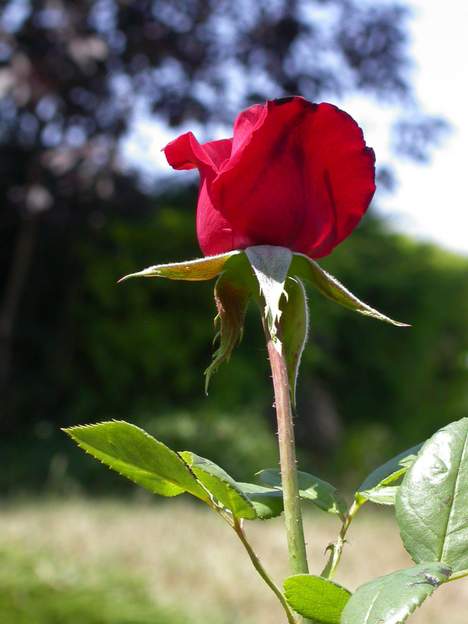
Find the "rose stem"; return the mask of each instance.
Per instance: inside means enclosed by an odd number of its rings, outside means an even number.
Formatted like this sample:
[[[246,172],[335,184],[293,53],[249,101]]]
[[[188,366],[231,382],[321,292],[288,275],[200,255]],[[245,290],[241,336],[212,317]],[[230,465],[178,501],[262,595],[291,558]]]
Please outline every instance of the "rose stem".
[[[255,569],[267,585],[273,592],[281,604],[285,612],[289,624],[298,624],[283,594],[279,588],[275,583],[266,570],[248,540],[243,529],[242,519],[236,517],[226,513],[220,508],[208,501],[208,506],[216,513],[233,529],[243,545]]]
[[[321,575],[322,576],[330,580],[332,579],[340,562],[344,546],[346,542],[346,535],[352,521],[364,502],[360,502],[354,501],[345,517],[336,543],[331,546],[330,557]]]
[[[287,365],[284,357],[273,340],[266,326],[265,332],[273,382],[278,430],[279,450],[283,495],[284,511],[290,568],[293,574],[308,573],[308,567],[301,510],[298,485],[293,419]]]
[[[234,518],[233,528],[244,546],[249,556],[254,567],[261,577],[274,593],[280,602],[285,612],[289,624],[298,624],[281,591],[268,574],[248,541],[246,537],[241,524],[238,519]]]

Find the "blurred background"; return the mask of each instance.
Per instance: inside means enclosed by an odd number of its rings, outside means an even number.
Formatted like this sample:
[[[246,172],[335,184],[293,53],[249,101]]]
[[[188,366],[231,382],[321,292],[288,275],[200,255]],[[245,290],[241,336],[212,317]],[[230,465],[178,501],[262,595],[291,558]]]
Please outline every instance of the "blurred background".
[[[168,141],[191,128],[201,141],[230,135],[235,114],[252,103],[287,94],[300,94],[313,101],[333,101],[356,117],[377,155],[379,189],[370,211],[354,235],[321,263],[361,298],[393,317],[413,324],[412,329],[400,330],[351,314],[310,293],[311,333],[299,383],[299,416],[296,427],[301,466],[350,490],[368,470],[393,454],[422,440],[445,423],[466,416],[468,403],[468,249],[464,163],[466,79],[462,74],[468,46],[462,31],[468,15],[463,3],[336,0],[115,0],[4,0],[0,5],[0,452],[0,491],[5,501],[2,553],[23,584],[0,576],[0,604],[10,615],[6,622],[113,624],[179,621],[169,601],[162,611],[140,596],[141,584],[124,577],[131,554],[120,553],[123,581],[105,574],[93,584],[95,561],[77,554],[77,543],[100,544],[103,527],[126,525],[132,504],[161,524],[166,507],[148,511],[135,489],[72,447],[59,427],[117,418],[137,423],[176,449],[189,449],[218,462],[241,481],[251,479],[254,471],[277,463],[269,372],[256,311],[248,316],[244,342],[213,380],[208,398],[203,395],[203,371],[210,362],[214,311],[211,283],[138,282],[115,286],[118,277],[149,265],[199,256],[194,227],[197,180],[189,173],[173,174],[159,151]],[[201,614],[202,621],[262,623],[262,611],[223,616],[200,590],[208,610]],[[68,598],[43,605],[27,601],[53,587]],[[110,590],[141,606],[141,612],[116,608]],[[167,592],[178,573],[166,562],[168,574],[153,581]],[[57,526],[46,544],[37,523]],[[62,545],[75,567],[61,569]],[[11,545],[26,543],[34,558]],[[61,541],[66,526],[74,533]]]

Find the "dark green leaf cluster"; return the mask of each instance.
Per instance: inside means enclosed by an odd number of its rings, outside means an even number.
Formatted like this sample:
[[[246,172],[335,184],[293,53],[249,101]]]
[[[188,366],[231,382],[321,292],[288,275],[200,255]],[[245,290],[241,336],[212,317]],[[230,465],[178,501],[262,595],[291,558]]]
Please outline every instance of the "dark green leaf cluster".
[[[322,624],[401,624],[442,584],[468,575],[468,417],[450,424],[439,431],[423,445],[419,445],[400,454],[377,469],[367,477],[355,494],[354,513],[367,501],[396,506],[396,516],[404,546],[416,564],[414,567],[397,571],[364,584],[353,594],[335,584],[328,578],[305,575],[291,577],[285,581],[285,595],[290,605],[300,614]],[[348,514],[351,520],[353,515],[353,506]]]
[[[122,421],[115,421],[90,425],[74,427],[65,430],[83,450],[123,476],[155,494],[171,497],[186,493],[191,494],[205,503],[213,510],[228,514],[234,519],[267,519],[279,515],[282,511],[282,499],[280,490],[249,483],[238,483],[218,465],[189,451],[175,452],[165,445],[136,426]]]
[[[310,474],[298,472],[300,499],[312,502],[316,507],[339,517],[342,525],[337,542],[329,547],[331,558],[320,576],[304,574],[290,577],[284,582],[284,598],[293,610],[317,624],[401,624],[442,584],[468,575],[468,417],[442,428],[423,445],[419,445],[399,454],[372,472],[356,491],[353,504],[349,508],[332,485]],[[278,516],[283,511],[281,477],[279,470],[269,469],[261,471],[258,476],[263,485],[238,482],[217,464],[188,451],[176,452],[135,426],[124,422],[115,421],[71,428],[66,431],[81,448],[110,468],[155,494],[171,497],[186,493],[193,495],[222,517],[246,540],[241,527],[242,520],[269,519]],[[349,527],[360,508],[368,502],[396,506],[396,516],[404,546],[415,562],[413,567],[397,571],[364,584],[353,593],[331,580],[339,563]]]
[[[261,471],[257,476],[262,484],[238,482],[217,464],[190,451],[176,452],[135,425],[120,421],[113,421],[96,424],[72,427],[65,430],[81,449],[124,477],[154,494],[169,497],[177,496],[183,493],[189,493],[216,510],[229,513],[233,518],[253,520],[257,519],[266,520],[279,515],[283,512],[281,478],[277,470],[270,469]],[[312,475],[300,472],[300,495],[303,500],[311,501],[316,507],[324,511],[344,517],[347,505],[332,485]]]
[[[346,515],[347,507],[346,503],[335,487],[329,483],[315,476],[298,470],[298,475],[299,495],[301,499],[310,501],[318,508],[329,513],[339,515],[342,519]],[[262,482],[274,487],[281,488],[281,475],[279,470],[275,469],[264,469],[257,474]]]

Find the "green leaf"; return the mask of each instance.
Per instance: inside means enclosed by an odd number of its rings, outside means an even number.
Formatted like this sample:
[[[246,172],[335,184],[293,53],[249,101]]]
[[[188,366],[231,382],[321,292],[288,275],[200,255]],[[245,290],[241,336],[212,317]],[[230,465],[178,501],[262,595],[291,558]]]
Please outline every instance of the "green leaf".
[[[217,311],[215,319],[215,326],[220,328],[214,339],[219,341],[218,346],[213,355],[213,361],[205,372],[205,389],[207,393],[211,377],[217,370],[221,364],[228,361],[234,349],[242,338],[245,316],[249,299],[253,292],[255,283],[250,266],[244,253],[231,258],[225,265],[225,269],[218,279],[215,286],[214,295]]]
[[[450,566],[455,573],[468,567],[468,418],[464,418],[441,429],[425,443],[416,460],[409,469],[403,480],[396,498],[396,515],[404,545],[415,562],[426,561],[440,561]]]
[[[358,588],[345,607],[342,615],[341,624],[400,624],[406,621],[408,617],[442,583],[450,576],[451,570],[438,563],[425,563],[378,578]]]
[[[327,298],[344,307],[364,315],[402,327],[408,327],[408,324],[395,321],[376,310],[360,300],[343,286],[337,279],[325,271],[313,260],[302,254],[295,253],[291,264],[290,275],[298,277],[307,281],[323,294]]]
[[[136,426],[122,421],[113,421],[89,425],[72,427],[64,430],[83,450],[123,476],[153,493],[165,496],[175,496],[184,492],[188,492],[205,501],[209,499],[207,494],[178,455],[169,448]]]
[[[134,277],[143,277],[148,278],[161,277],[173,280],[200,281],[209,280],[214,278],[220,274],[228,260],[234,256],[244,252],[236,250],[230,252],[218,255],[201,258],[193,260],[174,263],[155,265],[138,272],[127,275],[120,279],[119,283]]]
[[[287,297],[283,301],[281,306],[282,314],[281,321],[283,350],[288,370],[289,382],[292,406],[296,404],[296,390],[297,380],[301,358],[307,340],[308,332],[308,309],[306,295],[304,287],[300,280],[288,278],[285,283],[285,289]]]
[[[377,504],[388,505],[394,505],[397,492],[399,486],[386,486],[382,487],[378,487],[370,490],[359,492],[358,496]]]
[[[272,338],[280,348],[281,343],[277,337],[277,326],[281,315],[280,306],[280,300],[284,293],[284,287],[290,265],[292,258],[292,252],[288,249],[283,247],[267,245],[248,247],[245,252],[251,265],[258,282],[261,292],[264,298],[265,306],[264,315]]]
[[[422,447],[421,443],[400,453],[373,471],[363,482],[358,489],[359,493],[376,488],[392,484],[404,475],[416,458],[417,454]]]
[[[254,519],[257,517],[254,506],[233,478],[220,467],[214,463],[189,451],[184,451],[179,453],[180,456],[199,480],[212,495],[216,499],[235,516],[239,518]]]
[[[346,503],[339,494],[334,486],[309,473],[298,471],[299,494],[301,498],[310,501],[319,508],[329,513],[337,514],[341,517],[345,516],[347,509]],[[261,482],[274,487],[281,488],[281,475],[279,470],[275,469],[268,469],[260,471],[257,475]]]
[[[285,596],[288,603],[296,612],[305,617],[311,619],[320,624],[340,624],[340,620],[342,612],[350,598],[351,594],[347,589],[327,579],[317,576],[302,574],[289,577],[285,580],[284,585]]]
[[[283,499],[281,491],[277,489],[264,487],[256,484],[248,483],[239,483],[238,481],[237,485],[250,501],[254,508],[258,519],[265,520],[279,516],[283,510]]]

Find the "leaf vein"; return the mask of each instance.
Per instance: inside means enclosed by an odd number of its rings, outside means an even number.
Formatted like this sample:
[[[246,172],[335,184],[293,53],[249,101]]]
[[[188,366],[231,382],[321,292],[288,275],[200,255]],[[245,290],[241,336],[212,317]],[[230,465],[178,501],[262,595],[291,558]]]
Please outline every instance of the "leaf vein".
[[[465,438],[461,455],[459,459],[457,472],[452,491],[452,503],[450,507],[444,532],[444,538],[440,555],[440,561],[443,561],[448,549],[447,546],[448,542],[447,537],[451,534],[450,527],[455,509],[455,503],[459,492],[461,467],[464,461],[468,447],[468,436],[465,432]]]

